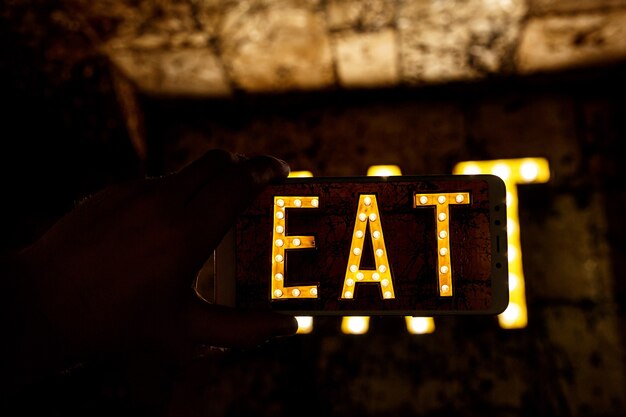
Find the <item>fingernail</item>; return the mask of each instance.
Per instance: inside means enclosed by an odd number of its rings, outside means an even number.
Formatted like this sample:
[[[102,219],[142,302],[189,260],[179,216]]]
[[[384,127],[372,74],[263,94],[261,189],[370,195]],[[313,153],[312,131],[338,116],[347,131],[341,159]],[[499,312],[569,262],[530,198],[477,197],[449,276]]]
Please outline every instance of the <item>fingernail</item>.
[[[256,184],[267,185],[268,183],[279,182],[288,176],[289,172],[290,172],[288,164],[284,161],[274,157],[268,156],[258,156],[246,162],[252,167],[252,174]]]
[[[280,175],[284,177],[286,177],[288,176],[290,172],[290,168],[288,163],[285,161],[281,159],[277,158],[275,158],[280,165],[278,170]]]

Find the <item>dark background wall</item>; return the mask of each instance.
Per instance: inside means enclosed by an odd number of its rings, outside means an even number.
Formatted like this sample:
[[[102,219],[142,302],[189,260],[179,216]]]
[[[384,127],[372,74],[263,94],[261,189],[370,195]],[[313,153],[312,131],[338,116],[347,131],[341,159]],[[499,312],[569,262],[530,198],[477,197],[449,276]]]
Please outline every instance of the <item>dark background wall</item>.
[[[624,134],[624,97],[618,80],[623,69],[609,68],[599,71],[477,85],[459,85],[442,88],[248,98],[232,102],[149,101],[145,107],[148,133],[162,148],[162,166],[169,171],[213,146],[245,153],[270,153],[287,159],[295,169],[307,169],[318,175],[365,175],[368,165],[397,163],[405,174],[446,174],[459,161],[537,156],[549,159],[552,177],[548,184],[519,186],[523,257],[529,307],[529,327],[521,330],[501,330],[494,318],[437,318],[434,335],[408,335],[401,318],[377,318],[366,336],[342,336],[337,319],[316,319],[314,332],[255,352],[230,352],[227,361],[215,361],[212,371],[229,377],[205,386],[207,403],[224,414],[339,415],[619,415],[624,412],[623,285],[619,272],[624,242],[620,230],[623,188],[619,180],[623,157],[617,146]]]
[[[373,318],[367,335],[341,335],[338,319],[317,319],[312,334],[274,341],[257,349],[228,351],[211,356],[202,369],[178,382],[181,390],[201,397],[208,415],[290,416],[294,415],[373,416],[391,415],[620,416],[626,413],[624,324],[626,287],[623,275],[626,246],[623,217],[626,195],[621,173],[625,163],[620,144],[626,137],[626,91],[621,64],[535,76],[518,76],[433,86],[257,95],[238,93],[228,98],[171,98],[115,89],[120,76],[84,35],[46,23],[52,10],[37,2],[37,14],[29,7],[3,9],[0,65],[2,85],[2,203],[7,212],[0,229],[3,249],[13,249],[32,241],[81,198],[112,182],[173,171],[208,149],[218,147],[244,153],[269,153],[287,160],[294,169],[308,169],[319,175],[364,175],[369,164],[394,163],[409,175],[449,173],[455,163],[465,160],[541,156],[549,159],[553,177],[548,184],[520,186],[520,225],[529,310],[529,327],[519,330],[500,330],[496,318],[437,317],[435,334],[409,336],[401,318]],[[124,408],[123,388],[115,377],[126,375],[121,363],[96,364],[74,380],[38,394],[60,409],[95,415]],[[128,108],[134,108],[141,130],[128,129]],[[139,155],[132,136],[139,134],[148,151]]]

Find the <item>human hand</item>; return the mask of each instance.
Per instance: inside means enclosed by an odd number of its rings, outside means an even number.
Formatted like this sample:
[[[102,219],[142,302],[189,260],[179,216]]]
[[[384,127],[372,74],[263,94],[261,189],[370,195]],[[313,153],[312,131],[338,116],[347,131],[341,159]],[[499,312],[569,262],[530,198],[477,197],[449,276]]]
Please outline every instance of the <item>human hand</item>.
[[[20,281],[19,311],[33,319],[24,324],[31,329],[26,338],[32,349],[40,348],[65,362],[150,346],[160,346],[163,351],[178,357],[189,355],[198,344],[229,347],[254,346],[274,336],[294,334],[297,328],[295,318],[271,312],[247,312],[205,303],[199,300],[192,289],[192,282],[198,271],[236,219],[266,185],[287,176],[289,168],[279,160],[265,156],[248,159],[215,149],[178,172],[164,177],[137,181],[110,187],[88,199],[54,225],[40,240],[20,254],[17,261],[28,279]],[[42,314],[32,315],[37,310]]]

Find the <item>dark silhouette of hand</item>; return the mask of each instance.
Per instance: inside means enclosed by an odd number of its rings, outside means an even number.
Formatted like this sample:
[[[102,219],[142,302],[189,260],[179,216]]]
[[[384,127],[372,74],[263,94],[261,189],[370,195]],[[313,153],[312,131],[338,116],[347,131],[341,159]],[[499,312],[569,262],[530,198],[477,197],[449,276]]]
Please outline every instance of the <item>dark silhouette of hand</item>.
[[[275,336],[294,334],[297,328],[296,318],[271,312],[249,312],[205,303],[193,292],[192,283],[198,271],[236,219],[266,185],[288,176],[289,169],[284,162],[268,156],[247,158],[214,149],[176,173],[158,178],[140,180],[107,188],[83,202],[59,221],[33,245],[9,259],[11,306],[4,315],[16,344],[10,360],[17,378],[27,378],[92,358],[147,348],[175,361],[185,361],[201,345],[228,347],[255,346]]]

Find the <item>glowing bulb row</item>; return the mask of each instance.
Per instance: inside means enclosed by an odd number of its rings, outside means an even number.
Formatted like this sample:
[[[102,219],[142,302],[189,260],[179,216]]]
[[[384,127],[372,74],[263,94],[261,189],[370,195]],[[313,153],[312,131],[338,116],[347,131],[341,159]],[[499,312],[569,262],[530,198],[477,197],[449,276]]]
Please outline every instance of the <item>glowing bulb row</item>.
[[[414,196],[414,207],[436,207],[435,214],[437,231],[438,261],[438,284],[440,296],[445,297],[449,297],[453,296],[452,280],[451,261],[449,233],[449,205],[453,205],[470,204],[469,192],[462,193],[419,194]]]
[[[517,159],[505,159],[485,161],[468,161],[457,164],[454,169],[454,174],[476,175],[479,174],[492,174],[499,177],[506,182],[509,181],[516,183],[540,183],[547,182],[550,176],[549,165],[547,160],[543,158],[521,158]]]
[[[288,208],[307,209],[314,209],[319,207],[319,197],[315,196],[291,196],[287,197],[274,197],[273,247],[272,248],[272,262],[271,299],[278,299],[309,298],[318,298],[318,285],[305,285],[285,287],[284,283],[285,265],[285,250],[290,249],[315,248],[315,241],[313,236],[286,236],[286,211]]]
[[[505,159],[485,161],[468,161],[457,164],[452,173],[469,175],[482,174],[491,174],[499,176],[505,183],[506,189],[508,262],[509,280],[509,306],[498,318],[501,327],[509,329],[526,327],[528,321],[525,292],[519,224],[517,184],[544,183],[550,179],[550,171],[548,161],[543,158],[521,158],[519,159]]]
[[[369,329],[369,317],[365,316],[345,316],[342,321],[341,328],[342,332],[346,334],[361,335],[367,333]],[[435,329],[435,324],[432,317],[415,317],[407,316],[405,319],[407,329],[410,334],[426,334],[433,333]],[[302,333],[310,331],[309,329],[312,329],[312,322],[307,329],[303,329]]]
[[[380,284],[381,294],[384,299],[394,299],[395,295],[385,244],[376,197],[374,194],[364,194],[359,197],[357,221],[355,223],[346,273],[342,290],[342,299],[353,299],[355,288],[357,282],[368,282]],[[375,270],[361,270],[360,266],[365,237],[368,224],[375,256]]]

